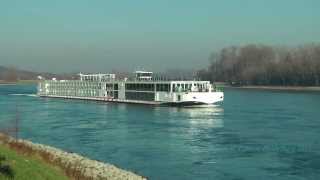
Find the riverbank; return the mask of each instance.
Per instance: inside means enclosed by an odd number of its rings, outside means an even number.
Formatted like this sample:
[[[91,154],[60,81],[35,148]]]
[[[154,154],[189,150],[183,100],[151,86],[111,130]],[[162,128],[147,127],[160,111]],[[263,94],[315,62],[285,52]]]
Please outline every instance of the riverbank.
[[[31,176],[33,180],[41,180],[45,179],[50,180],[57,180],[55,179],[64,180],[70,179],[66,176],[61,168],[47,164],[38,157],[33,155],[26,156],[26,155],[19,154],[15,151],[10,149],[7,145],[3,144],[2,145],[0,141],[0,179],[8,179],[27,180],[31,178]]]
[[[320,87],[318,86],[302,87],[304,86],[224,86],[225,88],[240,89],[247,89],[264,90],[271,90],[288,91],[316,91],[320,92]]]
[[[0,145],[6,147],[11,154],[10,150],[22,155],[29,157],[39,157],[41,161],[53,167],[57,167],[61,169],[65,175],[71,179],[88,179],[92,180],[101,179],[120,180],[124,179],[131,180],[142,180],[146,179],[146,178],[128,171],[119,168],[113,165],[104,163],[89,159],[74,153],[65,152],[59,149],[44,145],[40,144],[33,143],[29,141],[25,140],[16,140],[3,134],[0,134]],[[3,151],[0,149],[0,153]],[[33,177],[25,175],[28,177]]]

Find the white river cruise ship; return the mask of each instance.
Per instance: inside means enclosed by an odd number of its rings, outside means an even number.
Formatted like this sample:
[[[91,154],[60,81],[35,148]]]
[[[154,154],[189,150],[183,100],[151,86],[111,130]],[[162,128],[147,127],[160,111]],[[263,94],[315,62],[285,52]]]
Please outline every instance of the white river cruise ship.
[[[51,80],[46,80],[40,79],[38,86],[38,95],[41,97],[50,97],[65,98],[116,102],[135,103],[161,105],[190,106],[201,106],[214,105],[224,100],[224,94],[220,89],[216,88],[208,81],[184,80],[185,81],[175,80],[164,80],[157,78],[153,78],[153,73],[144,71],[135,71],[135,78],[131,79],[125,78],[121,79],[117,79],[115,74],[80,74],[80,80],[57,80],[54,78]]]

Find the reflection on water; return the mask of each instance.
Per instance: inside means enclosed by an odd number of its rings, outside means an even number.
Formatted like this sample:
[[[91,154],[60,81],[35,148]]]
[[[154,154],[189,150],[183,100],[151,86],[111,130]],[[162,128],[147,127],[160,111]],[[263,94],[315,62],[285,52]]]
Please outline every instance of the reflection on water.
[[[223,115],[224,111],[222,107],[220,106],[212,106],[210,107],[201,107],[177,108],[173,108],[172,111],[177,114],[179,113],[183,113],[186,115],[183,117],[187,118],[184,120],[187,121],[190,125],[190,127],[195,128],[220,128],[224,126],[223,119]]]
[[[223,119],[223,108],[216,106],[217,107],[198,108],[186,108],[182,110],[184,112],[190,115],[188,121],[190,122],[191,126],[196,127],[216,128],[220,128],[224,126]]]
[[[212,107],[192,108],[182,108],[176,109],[176,114],[184,114],[184,120],[188,126],[183,133],[185,137],[184,136],[185,141],[188,145],[188,153],[192,154],[190,160],[193,164],[193,166],[201,166],[205,164],[215,164],[217,161],[215,154],[217,154],[219,150],[218,148],[210,148],[211,146],[215,146],[215,140],[218,137],[213,133],[209,133],[217,131],[220,128],[224,127],[223,115],[224,111],[221,106],[216,106]]]

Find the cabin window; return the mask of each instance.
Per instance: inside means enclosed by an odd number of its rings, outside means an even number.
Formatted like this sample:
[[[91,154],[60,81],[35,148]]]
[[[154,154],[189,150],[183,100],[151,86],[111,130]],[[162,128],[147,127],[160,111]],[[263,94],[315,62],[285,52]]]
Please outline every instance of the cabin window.
[[[118,84],[114,84],[114,90],[118,90]]]
[[[181,95],[178,95],[177,98],[178,101],[181,101]]]
[[[156,91],[169,92],[170,90],[170,84],[156,84]],[[154,88],[154,85],[153,86]]]
[[[165,91],[169,92],[170,90],[170,85],[168,84],[164,84],[164,91]]]

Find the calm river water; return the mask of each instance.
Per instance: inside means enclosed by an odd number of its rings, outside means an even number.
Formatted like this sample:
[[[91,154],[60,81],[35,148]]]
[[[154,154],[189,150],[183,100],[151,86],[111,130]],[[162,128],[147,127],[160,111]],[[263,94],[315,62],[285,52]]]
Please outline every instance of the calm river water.
[[[52,99],[40,98],[32,96],[36,91],[35,86],[27,85],[19,85],[9,86],[1,85],[0,90],[0,129],[11,126],[18,106],[20,121],[20,137],[40,143],[51,145],[69,151],[76,152],[94,159],[114,164],[122,168],[130,170],[153,179],[167,180],[172,179],[184,180],[189,179],[278,179],[320,179],[320,93],[262,91],[225,89],[225,100],[222,106],[207,108],[187,108],[157,107],[142,105],[104,103],[74,100]]]

